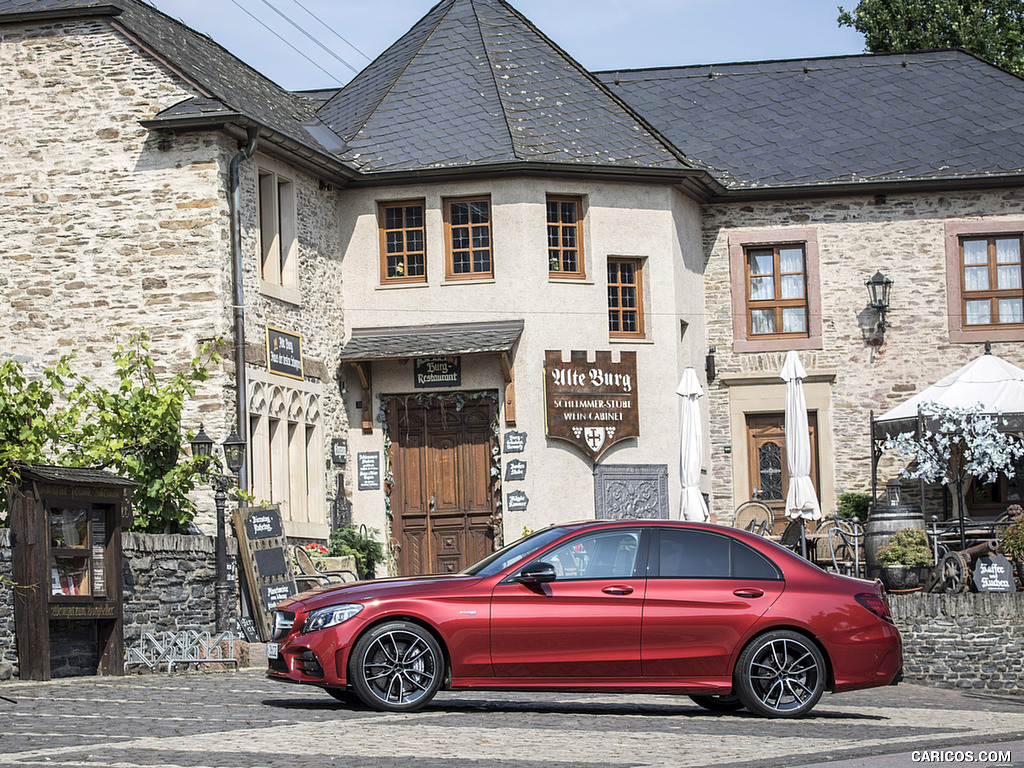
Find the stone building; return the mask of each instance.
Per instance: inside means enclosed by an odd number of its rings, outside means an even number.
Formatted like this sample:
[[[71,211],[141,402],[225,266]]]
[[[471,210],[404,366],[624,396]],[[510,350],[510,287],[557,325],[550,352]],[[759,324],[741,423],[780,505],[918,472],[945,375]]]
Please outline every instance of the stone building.
[[[354,522],[378,529],[390,541],[394,572],[453,570],[530,527],[593,516],[678,516],[678,382],[686,366],[696,367],[707,388],[705,466],[701,486],[721,519],[753,491],[784,487],[784,468],[760,464],[781,449],[782,357],[788,348],[801,351],[816,447],[815,480],[826,513],[840,492],[868,490],[868,419],[976,356],[987,339],[1011,362],[1024,363],[1021,273],[1021,80],[957,50],[590,74],[502,0],[443,0],[342,90],[286,93],[204,37],[137,0],[0,0],[0,71],[3,81],[0,206],[5,234],[0,319],[9,330],[3,352],[40,366],[73,349],[88,365],[105,358],[113,333],[144,326],[163,360],[191,357],[205,338],[224,337],[235,349],[201,390],[187,418],[221,440],[234,424],[251,440],[248,480],[256,497],[281,503],[288,534],[298,540],[326,538],[343,495]],[[883,344],[867,337],[865,280],[879,270],[895,282]],[[998,507],[1018,492],[1003,480],[977,498]]]

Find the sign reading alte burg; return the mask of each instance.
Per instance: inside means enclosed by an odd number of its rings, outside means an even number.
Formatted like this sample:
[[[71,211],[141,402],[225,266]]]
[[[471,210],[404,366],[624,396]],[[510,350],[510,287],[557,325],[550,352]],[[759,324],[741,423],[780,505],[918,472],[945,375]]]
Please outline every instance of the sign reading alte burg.
[[[547,436],[570,441],[595,462],[612,444],[624,439],[639,436],[639,416],[635,351],[620,352],[620,362],[613,364],[610,351],[596,351],[594,362],[588,362],[586,352],[573,350],[570,362],[563,362],[561,351],[547,350],[545,354],[545,397]]]

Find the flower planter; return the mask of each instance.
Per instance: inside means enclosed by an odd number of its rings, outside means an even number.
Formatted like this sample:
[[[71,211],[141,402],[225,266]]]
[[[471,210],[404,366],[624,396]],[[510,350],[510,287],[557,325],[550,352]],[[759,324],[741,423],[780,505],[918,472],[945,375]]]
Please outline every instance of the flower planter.
[[[886,565],[881,568],[879,576],[886,589],[890,591],[897,591],[914,590],[922,585],[926,568],[895,565]]]

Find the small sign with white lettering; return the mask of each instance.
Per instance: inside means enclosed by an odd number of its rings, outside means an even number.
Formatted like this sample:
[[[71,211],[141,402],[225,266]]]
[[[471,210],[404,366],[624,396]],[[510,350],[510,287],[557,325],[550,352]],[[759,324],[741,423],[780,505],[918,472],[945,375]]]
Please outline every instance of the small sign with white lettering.
[[[1004,555],[996,555],[991,557],[980,557],[976,562],[973,575],[974,582],[979,592],[1016,592],[1016,587],[1012,565]]]
[[[521,491],[514,491],[507,494],[506,499],[506,511],[526,511],[528,506],[529,500],[525,492]]]
[[[506,466],[505,481],[519,481],[524,480],[526,476],[527,462],[520,460],[510,460]]]
[[[414,364],[414,388],[422,388],[457,387],[461,386],[461,357],[433,357],[431,358],[416,358]]]
[[[357,462],[358,490],[380,490],[380,454],[376,452],[360,452],[357,456]]]
[[[505,433],[504,437],[503,452],[508,453],[518,453],[524,451],[527,437],[527,432],[522,432],[512,431]]]

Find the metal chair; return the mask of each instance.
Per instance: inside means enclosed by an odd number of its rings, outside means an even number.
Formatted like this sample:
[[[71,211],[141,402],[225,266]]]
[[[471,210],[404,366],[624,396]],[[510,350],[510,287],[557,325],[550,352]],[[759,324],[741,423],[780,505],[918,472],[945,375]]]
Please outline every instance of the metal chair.
[[[348,581],[358,581],[357,575],[351,571],[346,569],[334,571],[323,571],[319,570],[310,556],[302,547],[297,545],[293,547],[294,556],[299,572],[296,576],[296,585],[301,591],[307,589],[334,584],[342,584]]]

